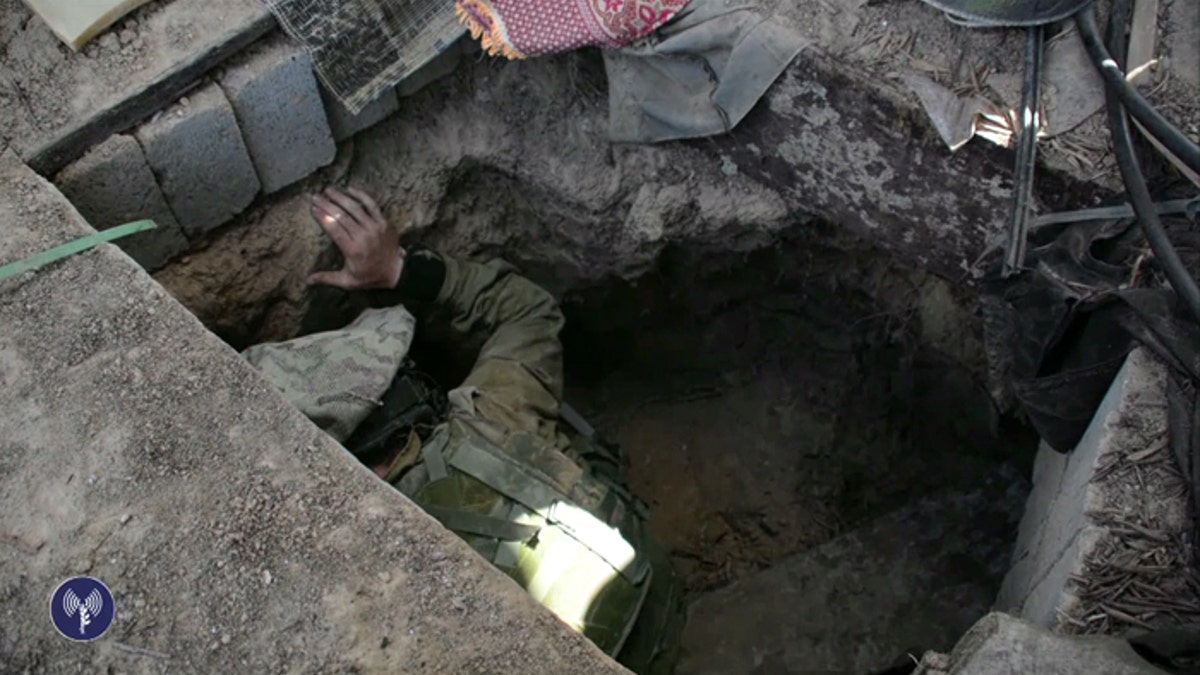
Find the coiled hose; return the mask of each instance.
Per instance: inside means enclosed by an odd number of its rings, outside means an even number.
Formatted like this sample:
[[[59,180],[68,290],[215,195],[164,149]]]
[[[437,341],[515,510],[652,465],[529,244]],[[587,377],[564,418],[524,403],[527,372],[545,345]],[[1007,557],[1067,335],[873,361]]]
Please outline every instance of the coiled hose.
[[[1125,53],[1124,40],[1120,38],[1128,21],[1127,16],[1118,23],[1116,5],[1110,18],[1109,45],[1108,50],[1101,41],[1093,7],[1091,3],[1074,16],[1088,52],[1104,80],[1110,93],[1116,95],[1129,113],[1133,114],[1138,121],[1173,154],[1192,170],[1200,172],[1200,146],[1190,140],[1159,113],[1126,79],[1123,62]],[[1113,24],[1117,25],[1118,40],[1113,41]],[[1125,15],[1129,14],[1127,2],[1118,2],[1125,6]]]
[[[1116,158],[1131,203],[1151,249],[1161,265],[1173,289],[1195,317],[1200,322],[1200,287],[1188,272],[1163,227],[1148,189],[1134,150],[1128,120],[1126,97],[1121,94],[1121,87],[1114,85],[1106,75],[1106,104]],[[1086,43],[1091,36],[1104,54],[1093,53],[1093,61],[1102,74],[1109,72],[1120,73],[1125,59],[1125,46],[1124,33],[1129,13],[1128,0],[1115,0],[1108,29],[1108,50],[1099,44],[1094,13],[1090,5],[1075,16]],[[1175,150],[1165,138],[1158,137],[1174,154]],[[1138,94],[1137,99],[1157,115]],[[1120,79],[1122,85],[1129,86],[1121,74]],[[1181,133],[1171,128],[1186,142]]]

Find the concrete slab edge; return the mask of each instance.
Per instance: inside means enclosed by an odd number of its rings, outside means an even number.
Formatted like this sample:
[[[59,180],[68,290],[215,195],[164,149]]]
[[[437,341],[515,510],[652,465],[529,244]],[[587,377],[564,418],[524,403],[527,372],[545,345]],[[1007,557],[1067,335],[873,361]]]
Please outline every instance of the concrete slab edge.
[[[197,85],[203,76],[218,65],[268,34],[278,26],[273,14],[266,12],[262,17],[244,27],[228,41],[197,54],[194,59],[164,73],[162,77],[137,95],[100,111],[90,119],[62,131],[26,158],[26,163],[42,176],[51,176],[82,155],[90,148],[114,134],[129,130],[141,121],[175,101]]]

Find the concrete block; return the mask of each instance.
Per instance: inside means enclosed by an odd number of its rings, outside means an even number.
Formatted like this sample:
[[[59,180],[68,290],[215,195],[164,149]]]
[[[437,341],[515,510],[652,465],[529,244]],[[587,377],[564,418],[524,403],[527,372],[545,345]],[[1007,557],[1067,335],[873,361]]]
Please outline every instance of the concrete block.
[[[91,150],[83,157],[59,173],[55,181],[58,187],[87,221],[99,231],[137,220],[152,219],[158,224],[157,229],[120,240],[117,245],[144,267],[152,271],[162,266],[175,256],[187,250],[188,243],[158,184],[138,142],[129,135],[116,135]]]
[[[1200,87],[1200,3],[1190,2],[1173,2],[1168,5],[1169,19],[1167,25],[1171,26],[1165,37],[1171,57],[1168,66],[1171,71],[1196,87]]]
[[[117,46],[106,36],[77,56],[67,57],[49,42],[50,32],[41,22],[24,23],[27,19],[12,13],[20,4],[6,3],[4,13],[6,25],[25,26],[25,30],[4,31],[5,71],[35,105],[16,105],[16,101],[1,102],[5,139],[41,175],[52,176],[93,147],[116,133],[122,133],[175,102],[215,67],[278,27],[268,5],[260,0],[171,0],[123,21],[119,29],[109,30],[108,35],[121,38]],[[64,8],[96,5],[96,0],[60,3]]]
[[[175,106],[139,129],[137,138],[167,200],[188,238],[199,236],[225,223],[251,203],[259,191],[260,183],[242,138],[232,109],[219,87],[211,84],[191,94]]]
[[[250,155],[266,193],[273,193],[308,176],[319,168],[330,164],[336,156],[336,148],[309,56],[302,50],[284,41],[271,41],[253,50],[227,69],[220,82],[233,107]]]
[[[1032,569],[1038,573],[1031,578],[1031,584],[1025,591],[1018,607],[1021,617],[1043,627],[1057,627],[1061,622],[1060,612],[1069,613],[1078,599],[1068,582],[1072,575],[1087,576],[1086,562],[1096,550],[1098,545],[1108,536],[1107,528],[1098,527],[1085,522],[1073,533],[1060,535],[1065,538],[1052,540],[1058,545],[1040,556]]]
[[[948,670],[928,668],[925,672],[947,672],[951,675],[1009,675],[1017,673],[1068,675],[1091,675],[1095,673],[1110,675],[1153,675],[1162,672],[1141,658],[1125,640],[1106,636],[1072,636],[1058,635],[1005,614],[993,613],[980,620],[963,638],[950,656]]]
[[[322,87],[322,96],[324,100],[329,123],[335,141],[340,142],[357,134],[379,123],[396,112],[399,106],[396,91],[392,89],[387,89],[357,115],[353,114],[334,96]]]
[[[1042,445],[1034,469],[1034,485],[1023,516],[1013,561],[997,599],[996,607],[1048,628],[1056,627],[1075,600],[1069,577],[1085,573],[1085,562],[1110,533],[1091,515],[1104,509],[1111,496],[1096,481],[1096,471],[1119,454],[1142,450],[1165,434],[1167,425],[1165,402],[1165,367],[1141,348],[1132,353],[1114,381],[1083,438],[1068,456]],[[1162,504],[1153,504],[1153,496],[1127,502],[1130,509],[1162,511]]]

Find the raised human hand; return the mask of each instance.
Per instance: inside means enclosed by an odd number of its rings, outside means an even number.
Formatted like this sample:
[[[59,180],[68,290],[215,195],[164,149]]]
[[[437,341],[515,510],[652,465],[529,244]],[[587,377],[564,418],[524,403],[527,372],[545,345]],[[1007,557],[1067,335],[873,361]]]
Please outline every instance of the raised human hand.
[[[311,210],[313,217],[338,247],[346,260],[342,270],[313,273],[308,280],[310,284],[321,284],[348,290],[385,289],[396,287],[403,269],[405,252],[399,243],[399,233],[389,225],[376,201],[365,192],[351,187],[343,191],[330,186],[322,193],[313,196]]]

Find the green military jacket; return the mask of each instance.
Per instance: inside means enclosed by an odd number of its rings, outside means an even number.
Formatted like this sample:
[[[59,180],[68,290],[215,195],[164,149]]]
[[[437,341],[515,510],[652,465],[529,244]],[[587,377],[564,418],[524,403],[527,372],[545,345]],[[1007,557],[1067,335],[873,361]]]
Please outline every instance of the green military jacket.
[[[645,507],[628,493],[610,447],[588,438],[568,435],[559,426],[563,390],[562,313],[554,297],[500,260],[483,264],[419,250],[409,256],[398,287],[374,299],[393,308],[390,323],[368,312],[349,328],[360,351],[365,344],[388,353],[367,358],[340,353],[331,363],[376,363],[394,373],[399,364],[394,350],[412,330],[401,304],[419,307],[417,329],[428,326],[456,342],[483,345],[466,380],[449,394],[449,418],[422,441],[414,433],[384,472],[386,480],[429,512],[566,622],[638,673],[669,673],[682,618],[680,590],[665,553],[655,545],[645,527]],[[304,410],[348,398],[335,392],[319,391],[294,402]],[[354,391],[351,401],[382,395],[378,378],[370,378],[371,388]],[[325,344],[351,344],[345,331]],[[344,432],[347,424],[323,424],[330,431]],[[276,371],[293,373],[303,369],[274,366]],[[252,361],[273,363],[260,352]],[[330,380],[309,367],[308,376]],[[312,348],[307,344],[306,363],[311,362]]]

